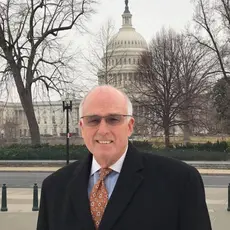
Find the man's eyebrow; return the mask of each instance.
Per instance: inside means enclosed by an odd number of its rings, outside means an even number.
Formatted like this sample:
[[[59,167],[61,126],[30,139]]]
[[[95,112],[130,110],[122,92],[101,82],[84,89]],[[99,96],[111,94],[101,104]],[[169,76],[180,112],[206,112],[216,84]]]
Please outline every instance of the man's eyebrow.
[[[116,113],[110,113],[102,116],[104,117],[104,116],[117,115],[122,115],[124,114]],[[89,116],[101,116],[103,115],[93,114],[89,114],[82,117]]]

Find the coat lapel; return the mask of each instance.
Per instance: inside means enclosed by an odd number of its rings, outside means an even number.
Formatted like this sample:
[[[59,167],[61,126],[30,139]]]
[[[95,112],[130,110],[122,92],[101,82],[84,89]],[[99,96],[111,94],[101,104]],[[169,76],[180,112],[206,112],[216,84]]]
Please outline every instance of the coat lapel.
[[[133,196],[137,190],[143,180],[143,176],[139,173],[143,167],[141,154],[139,154],[129,143],[129,146],[124,163],[115,187],[113,192],[108,203],[101,222],[99,229],[102,230],[107,230],[111,229],[111,228],[130,202],[131,202]]]
[[[70,182],[68,190],[69,192],[70,205],[71,205],[76,215],[76,219],[84,226],[84,229],[89,230],[95,230],[94,225],[90,211],[89,201],[88,196],[88,185],[89,175],[91,167],[92,158],[92,154],[89,154],[89,155],[85,161],[80,165],[79,166],[74,173],[74,176],[71,182]]]

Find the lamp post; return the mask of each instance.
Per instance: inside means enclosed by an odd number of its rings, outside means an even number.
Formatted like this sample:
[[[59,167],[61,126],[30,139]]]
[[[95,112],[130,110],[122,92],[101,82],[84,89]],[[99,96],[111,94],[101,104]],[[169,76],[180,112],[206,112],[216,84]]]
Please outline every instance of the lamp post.
[[[62,101],[63,103],[63,113],[66,109],[66,163],[68,166],[69,162],[69,140],[70,136],[69,129],[69,110],[72,111],[72,100],[70,100],[66,98],[66,99]]]

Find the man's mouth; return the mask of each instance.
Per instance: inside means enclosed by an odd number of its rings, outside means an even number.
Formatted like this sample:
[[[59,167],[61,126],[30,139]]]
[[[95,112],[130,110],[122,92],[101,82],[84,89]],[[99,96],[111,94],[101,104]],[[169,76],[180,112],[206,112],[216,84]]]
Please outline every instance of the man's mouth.
[[[114,141],[104,141],[96,140],[97,143],[102,144],[109,144],[113,142]]]

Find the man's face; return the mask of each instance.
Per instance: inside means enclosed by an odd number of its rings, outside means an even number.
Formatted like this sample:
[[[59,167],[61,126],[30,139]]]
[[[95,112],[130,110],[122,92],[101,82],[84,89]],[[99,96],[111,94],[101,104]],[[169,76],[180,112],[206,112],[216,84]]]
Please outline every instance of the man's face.
[[[88,126],[84,119],[80,119],[80,125],[83,138],[86,145],[89,150],[95,157],[98,163],[102,166],[108,167],[117,161],[125,151],[128,143],[128,137],[132,134],[134,123],[134,117],[122,117],[122,122],[117,124],[113,125],[107,123],[104,118],[101,121],[97,126]],[[113,114],[118,114],[127,115],[127,104],[126,100],[122,94],[114,90],[110,89],[96,89],[87,97],[83,106],[83,117],[91,115],[107,116]]]

